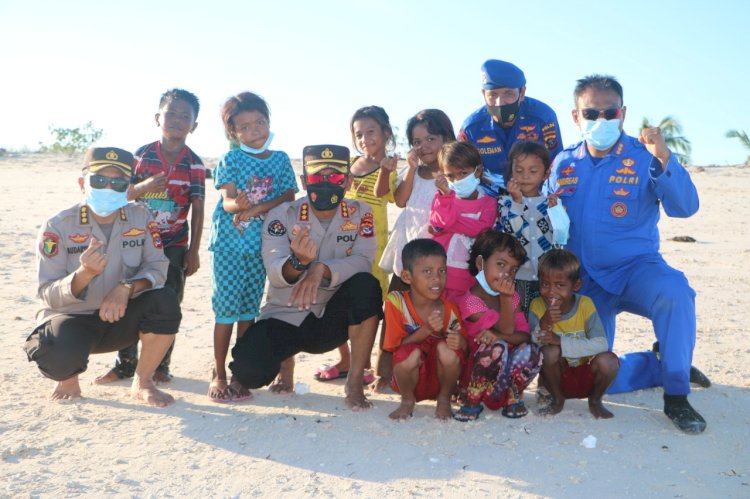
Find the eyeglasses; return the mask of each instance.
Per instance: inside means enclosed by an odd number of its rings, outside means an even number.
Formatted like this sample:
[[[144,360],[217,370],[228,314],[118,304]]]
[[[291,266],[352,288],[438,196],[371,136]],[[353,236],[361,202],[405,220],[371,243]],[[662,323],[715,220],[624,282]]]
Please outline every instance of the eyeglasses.
[[[89,177],[90,186],[95,189],[104,189],[108,187],[117,192],[125,192],[128,188],[130,184],[130,180],[119,177],[109,177],[97,174],[91,174]]]
[[[328,174],[308,174],[306,178],[307,178],[307,184],[310,185],[317,184],[322,182],[327,181],[336,185],[343,185],[346,179],[346,174],[340,173],[332,173]]]
[[[613,108],[600,110],[593,108],[589,108],[581,109],[580,112],[584,119],[593,121],[598,119],[600,117],[604,117],[605,120],[618,119],[622,116],[622,106],[617,108]]]

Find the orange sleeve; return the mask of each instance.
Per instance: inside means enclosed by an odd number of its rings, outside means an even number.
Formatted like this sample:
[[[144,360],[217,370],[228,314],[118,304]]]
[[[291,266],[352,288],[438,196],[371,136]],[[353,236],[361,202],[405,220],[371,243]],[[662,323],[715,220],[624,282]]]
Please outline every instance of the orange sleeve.
[[[400,309],[402,302],[401,298],[394,292],[390,292],[386,298],[384,310],[386,327],[383,348],[386,351],[392,352],[396,350],[407,335],[405,327],[405,321],[403,313]]]

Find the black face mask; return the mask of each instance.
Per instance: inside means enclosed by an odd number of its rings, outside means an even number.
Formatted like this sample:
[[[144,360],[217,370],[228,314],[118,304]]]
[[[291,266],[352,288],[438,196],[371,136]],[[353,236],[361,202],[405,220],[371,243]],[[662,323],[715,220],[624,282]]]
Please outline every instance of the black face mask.
[[[323,181],[312,185],[308,184],[306,189],[311,202],[314,208],[321,211],[326,211],[336,208],[342,201],[344,194],[344,187],[332,183],[327,181]]]
[[[499,106],[493,106],[487,105],[488,114],[498,119],[499,123],[503,125],[510,125],[516,120],[520,105],[520,97],[516,102]]]

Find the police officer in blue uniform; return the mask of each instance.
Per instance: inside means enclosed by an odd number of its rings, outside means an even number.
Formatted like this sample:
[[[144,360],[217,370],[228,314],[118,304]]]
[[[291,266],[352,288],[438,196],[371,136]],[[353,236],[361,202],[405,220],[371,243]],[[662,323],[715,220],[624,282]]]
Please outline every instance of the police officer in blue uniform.
[[[667,264],[659,252],[659,234],[657,226],[661,207],[669,217],[689,217],[699,209],[698,193],[688,173],[670,152],[658,127],[642,129],[640,137],[630,137],[621,130],[626,111],[621,85],[611,76],[594,75],[579,80],[574,93],[576,104],[572,117],[582,132],[583,141],[561,152],[554,161],[548,187],[558,195],[567,209],[571,222],[567,248],[578,255],[582,263],[583,285],[581,292],[593,299],[606,331],[611,350],[614,342],[616,314],[625,311],[651,319],[660,349],[660,361],[653,351],[622,355],[620,371],[609,392],[613,393],[660,385],[664,386],[664,412],[678,428],[688,433],[701,433],[706,427],[705,419],[689,404],[691,362],[696,336],[695,294],[684,275]]]
[[[496,197],[504,190],[507,156],[511,147],[516,141],[525,139],[542,142],[550,152],[552,158],[562,150],[561,140],[558,121],[555,112],[543,102],[526,96],[526,81],[524,73],[515,65],[501,60],[489,59],[482,66],[482,89],[485,105],[470,115],[464,122],[458,134],[458,140],[472,142],[480,152],[485,170],[485,180],[492,184],[482,184],[486,191]]]

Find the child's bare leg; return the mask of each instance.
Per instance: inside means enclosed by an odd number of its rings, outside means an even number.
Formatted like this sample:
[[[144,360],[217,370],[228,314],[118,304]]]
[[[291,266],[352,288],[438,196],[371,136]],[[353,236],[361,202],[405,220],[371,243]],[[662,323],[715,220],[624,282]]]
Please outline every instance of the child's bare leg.
[[[351,357],[348,342],[345,342],[338,346],[338,350],[340,355],[340,360],[334,365],[340,372],[345,371],[343,372],[350,370]]]
[[[363,381],[364,377],[364,370],[368,365],[379,321],[378,315],[374,315],[357,324],[348,327],[348,334],[351,345],[351,361],[345,387],[345,404],[354,411],[364,410],[372,407],[372,403],[365,397]]]
[[[595,418],[609,419],[615,416],[603,406],[602,399],[603,395],[614,379],[619,369],[619,363],[616,355],[611,352],[603,352],[595,356],[591,362],[591,367],[594,381],[594,385],[588,399],[589,410]]]
[[[437,404],[435,413],[435,417],[442,420],[446,420],[453,417],[453,412],[451,406],[451,398],[456,388],[459,377],[461,373],[461,365],[458,355],[448,347],[446,343],[442,342],[437,345],[438,363],[438,376],[440,384],[440,391],[437,398]]]
[[[281,366],[279,374],[273,384],[269,388],[270,391],[275,394],[291,394],[294,390],[294,377],[295,359],[293,355],[281,362]]]
[[[226,387],[226,397],[245,400],[252,398],[252,394],[249,389],[236,380],[235,379],[233,374],[228,386],[224,380],[224,384]],[[254,324],[255,319],[247,321],[237,321],[236,337],[236,341],[243,336],[247,329]],[[229,340],[231,340],[231,329],[230,327]],[[226,380],[226,376],[222,379]],[[226,357],[226,351],[225,353],[225,359]]]
[[[412,416],[413,410],[416,403],[415,391],[419,378],[419,373],[422,362],[420,350],[414,349],[406,359],[393,366],[393,376],[395,377],[401,396],[401,402],[399,407],[388,415],[390,418],[396,420],[404,420]]]
[[[542,348],[543,356],[543,361],[542,372],[544,379],[545,386],[549,391],[552,398],[550,404],[540,410],[540,414],[545,415],[552,415],[557,414],[563,410],[565,401],[565,397],[562,391],[561,380],[562,375],[561,352],[561,347],[554,345],[547,345]]]
[[[222,399],[226,398],[225,390],[228,385],[226,370],[226,360],[232,333],[233,324],[223,324],[215,323],[214,328],[214,336],[213,340],[215,364],[210,385],[208,394],[209,398],[218,399]]]
[[[50,397],[51,400],[60,402],[82,398],[78,375],[72,377],[62,381],[59,381],[55,389]]]

